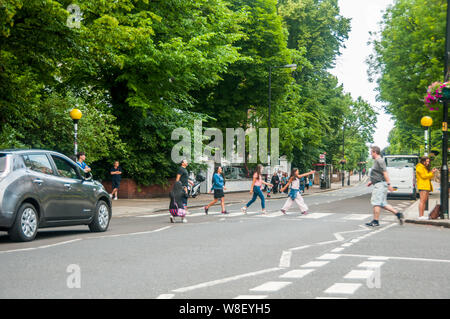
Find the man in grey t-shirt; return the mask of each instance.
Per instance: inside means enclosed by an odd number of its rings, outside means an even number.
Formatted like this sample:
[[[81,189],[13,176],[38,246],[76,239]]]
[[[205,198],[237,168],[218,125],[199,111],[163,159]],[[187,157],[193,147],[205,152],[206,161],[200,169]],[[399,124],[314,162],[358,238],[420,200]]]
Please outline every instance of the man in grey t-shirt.
[[[370,181],[367,186],[375,186],[372,192],[371,203],[373,207],[374,219],[369,223],[365,224],[372,227],[379,226],[379,219],[381,208],[382,208],[396,215],[400,223],[403,224],[403,220],[404,218],[402,213],[395,210],[392,206],[387,203],[387,196],[388,190],[392,192],[394,190],[390,184],[390,180],[387,171],[386,165],[384,160],[381,156],[381,152],[380,148],[376,146],[371,146],[371,155],[374,160],[374,164],[371,171],[370,176]]]

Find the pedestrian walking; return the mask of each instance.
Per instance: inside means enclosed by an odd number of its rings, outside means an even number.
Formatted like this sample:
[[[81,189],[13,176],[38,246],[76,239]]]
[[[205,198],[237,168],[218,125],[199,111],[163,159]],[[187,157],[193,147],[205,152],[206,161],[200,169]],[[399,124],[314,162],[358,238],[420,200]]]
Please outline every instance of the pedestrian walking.
[[[291,189],[290,189],[288,198],[281,210],[281,212],[285,215],[287,210],[291,207],[294,202],[299,206],[302,215],[307,214],[308,208],[303,199],[301,195],[300,186],[300,179],[315,173],[315,171],[311,171],[300,175],[298,168],[292,168],[291,175],[286,185],[282,189],[283,192],[286,189],[291,185]]]
[[[189,174],[186,168],[188,165],[187,159],[183,159],[177,172],[176,178],[176,182],[180,181],[186,194],[187,195],[183,197],[184,208],[187,213],[187,203],[189,194],[188,192],[188,188],[190,183],[189,178]]]
[[[110,170],[111,177],[112,181],[112,192],[110,195],[110,197],[117,201],[118,197],[118,192],[120,185],[122,172],[122,168],[119,165],[119,161],[116,160],[113,165],[113,166]]]
[[[431,180],[434,176],[434,175],[437,170],[437,168],[430,169],[430,165],[431,161],[428,156],[422,156],[419,162],[416,166],[416,175],[417,187],[419,191],[420,196],[419,209],[419,219],[428,219],[428,217],[424,215],[425,207],[428,200],[430,191],[433,191]]]
[[[222,167],[218,166],[220,167],[216,167],[215,172],[213,175],[212,182],[212,187],[210,191],[210,194],[213,190],[214,192],[214,199],[208,205],[204,207],[205,213],[206,214],[208,214],[208,211],[210,207],[217,203],[217,202],[220,198],[221,202],[222,214],[227,214],[227,211],[225,209],[224,192],[225,188],[225,181],[222,170]]]
[[[267,185],[269,189],[274,186],[272,184],[265,182],[262,178],[262,174],[263,166],[259,164],[256,169],[256,170],[253,175],[253,179],[250,191],[250,194],[254,194],[251,200],[241,209],[243,213],[247,213],[247,209],[254,201],[255,203],[256,198],[259,197],[261,201],[262,213],[264,214],[266,213],[265,208],[265,199],[261,189],[262,184],[263,184]]]
[[[76,164],[86,173],[87,173],[91,172],[91,168],[85,163],[86,157],[85,152],[78,152],[76,156],[77,158]]]
[[[366,226],[374,227],[379,226],[379,219],[381,208],[390,212],[397,216],[398,220],[401,225],[403,224],[404,217],[402,213],[396,210],[390,205],[387,202],[387,196],[388,190],[392,192],[394,190],[390,183],[390,179],[387,172],[386,164],[384,160],[381,156],[381,149],[377,146],[371,146],[371,155],[374,160],[374,163],[370,175],[370,180],[367,186],[373,185],[374,187],[372,192],[371,201],[373,208],[374,219],[370,223],[366,223]]]

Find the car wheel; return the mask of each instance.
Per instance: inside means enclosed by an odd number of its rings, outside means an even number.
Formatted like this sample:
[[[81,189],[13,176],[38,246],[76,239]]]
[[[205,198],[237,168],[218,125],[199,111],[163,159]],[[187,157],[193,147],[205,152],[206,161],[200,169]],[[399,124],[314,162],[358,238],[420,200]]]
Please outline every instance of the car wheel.
[[[38,215],[36,209],[32,204],[28,203],[23,203],[20,207],[16,215],[16,219],[14,224],[9,231],[9,236],[11,240],[16,241],[22,241],[20,242],[30,241],[34,240],[36,236],[38,227]]]
[[[109,206],[107,205],[105,201],[101,200],[97,203],[97,204],[93,220],[92,221],[89,225],[90,230],[93,232],[103,232],[107,230],[108,228],[111,217],[111,210]]]

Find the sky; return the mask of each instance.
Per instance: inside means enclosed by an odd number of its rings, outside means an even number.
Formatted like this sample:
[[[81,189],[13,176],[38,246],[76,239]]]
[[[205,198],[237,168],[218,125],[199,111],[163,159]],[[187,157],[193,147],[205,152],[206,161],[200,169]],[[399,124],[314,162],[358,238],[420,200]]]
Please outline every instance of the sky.
[[[374,141],[373,145],[377,145],[382,149],[389,145],[388,140],[389,131],[393,128],[394,123],[389,115],[385,114],[382,108],[382,103],[376,101],[376,83],[369,83],[367,73],[368,65],[364,62],[372,52],[373,54],[373,48],[366,43],[370,40],[369,31],[380,31],[379,23],[382,18],[383,12],[389,5],[393,4],[394,0],[339,0],[340,11],[341,15],[347,18],[351,18],[351,30],[348,40],[344,43],[346,48],[341,50],[342,55],[337,58],[335,69],[331,70],[331,73],[337,76],[340,83],[343,84],[344,91],[350,93],[355,100],[359,95],[377,109],[378,114],[377,128],[374,134]]]

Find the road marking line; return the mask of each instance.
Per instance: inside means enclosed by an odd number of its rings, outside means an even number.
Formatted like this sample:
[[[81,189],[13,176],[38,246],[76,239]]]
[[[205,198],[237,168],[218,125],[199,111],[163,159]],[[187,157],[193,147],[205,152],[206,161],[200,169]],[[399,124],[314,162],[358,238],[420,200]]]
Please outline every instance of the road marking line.
[[[292,252],[290,251],[283,251],[281,258],[280,257],[279,267],[284,268],[289,268],[290,266],[290,262],[292,254]]]
[[[244,278],[258,275],[276,271],[277,271],[283,268],[281,268],[275,267],[277,268],[271,268],[258,271],[230,277],[198,284],[196,285],[181,288],[173,290],[173,292],[181,292],[179,293],[190,291],[197,289],[209,287],[237,280]]]
[[[167,226],[155,230],[149,231],[139,232],[131,233],[127,233],[111,235],[99,236],[95,236],[87,237],[87,239],[109,238],[120,237],[137,235],[154,233],[155,232],[159,232],[170,228],[174,226]]]
[[[343,277],[346,279],[367,279],[371,277],[373,275],[374,271],[372,270],[351,270],[351,271]]]
[[[310,245],[303,245],[305,246],[301,246],[288,249],[291,251],[294,251],[304,249],[312,246]]]
[[[270,281],[254,288],[251,288],[250,291],[267,291],[274,292],[279,290],[291,284],[291,282]]]
[[[358,267],[371,268],[379,268],[386,262],[373,262],[365,261],[358,265]]]
[[[336,294],[354,294],[358,288],[362,286],[362,284],[358,283],[336,283],[330,287],[326,290],[324,291],[325,293]]]
[[[298,218],[313,219],[319,219],[327,216],[334,215],[334,213],[311,213],[311,214],[299,216]]]
[[[159,295],[156,299],[171,299],[176,295],[172,294],[163,294]]]
[[[66,244],[74,242],[80,241],[83,239],[79,238],[77,239],[71,240],[58,243],[42,246],[38,247],[39,249],[42,248],[46,248],[53,247]]]
[[[314,299],[347,299],[349,298],[337,297],[317,297]]]
[[[339,248],[336,248],[331,251],[332,252],[340,252],[344,250],[346,248],[341,248],[343,247]]]
[[[240,295],[234,298],[232,299],[263,299],[267,298],[267,295]]]
[[[325,260],[329,259],[330,260],[334,260],[340,257],[342,255],[336,254],[325,254],[321,256],[316,259],[321,259],[321,260],[325,259]]]
[[[329,263],[329,261],[312,261],[310,262],[309,262],[301,266],[302,267],[321,267]]]
[[[315,270],[316,269],[294,269],[296,270],[292,270],[278,277],[281,278],[296,278],[294,279],[302,278]]]
[[[367,255],[347,254],[340,254],[340,256],[351,257],[358,257],[367,258],[370,260],[374,260],[374,261],[378,260],[382,261],[389,260],[403,260],[416,261],[433,262],[450,263],[450,260],[434,259],[423,258],[407,257],[398,257],[388,256],[390,257],[384,256],[373,256]]]
[[[353,245],[352,243],[346,243],[340,246],[344,247],[349,247]]]
[[[343,218],[343,219],[348,220],[363,220],[368,218],[372,216],[371,214],[350,214]]]
[[[164,214],[159,214],[143,215],[135,216],[133,217],[142,218],[149,218],[156,217],[167,216],[171,214],[169,213],[162,213]]]

